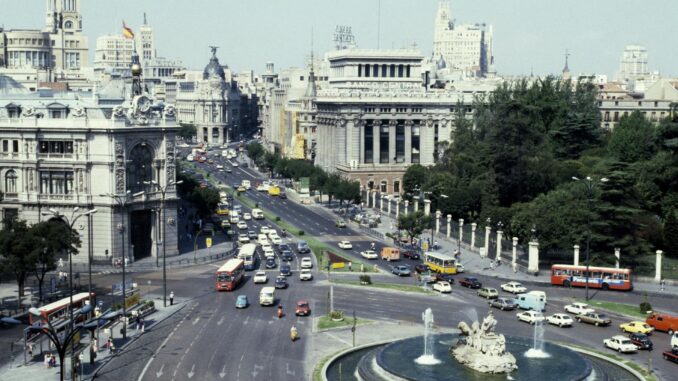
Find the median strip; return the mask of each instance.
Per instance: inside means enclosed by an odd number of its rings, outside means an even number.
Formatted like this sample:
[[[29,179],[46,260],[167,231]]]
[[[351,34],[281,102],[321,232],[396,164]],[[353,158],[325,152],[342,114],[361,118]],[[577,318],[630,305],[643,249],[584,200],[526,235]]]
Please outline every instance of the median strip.
[[[629,304],[595,300],[575,299],[577,302],[586,303],[590,305],[591,307],[601,309],[612,312],[644,320],[646,319],[648,315],[640,311],[639,305],[633,305]]]
[[[390,283],[376,282],[371,282],[366,284],[357,280],[358,281],[339,279],[331,279],[329,283],[344,285],[348,285],[360,287],[369,287],[397,291],[409,292],[413,292],[425,294],[432,294],[434,293],[420,286],[412,285]]]

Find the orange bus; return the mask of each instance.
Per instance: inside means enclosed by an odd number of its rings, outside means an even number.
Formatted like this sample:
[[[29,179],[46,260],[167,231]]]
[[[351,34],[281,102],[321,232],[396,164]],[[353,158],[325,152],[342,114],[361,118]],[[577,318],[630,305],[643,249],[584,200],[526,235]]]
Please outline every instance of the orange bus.
[[[219,291],[225,290],[226,291],[233,291],[244,278],[244,262],[242,259],[232,258],[219,268],[216,273],[216,290]]]
[[[631,269],[621,269],[606,267],[599,267],[589,266],[588,271],[588,286],[591,288],[600,288],[604,290],[618,290],[629,291],[633,289],[631,278]],[[551,280],[552,285],[558,285],[566,287],[585,287],[587,282],[586,266],[580,266],[556,264],[552,265]]]
[[[56,320],[69,318],[69,314],[70,296],[38,308],[40,312],[40,317],[29,314],[29,322],[32,324],[41,321],[54,323]],[[86,292],[74,294],[73,299],[74,312],[80,309],[89,303],[92,303],[94,299],[94,293],[90,294]]]

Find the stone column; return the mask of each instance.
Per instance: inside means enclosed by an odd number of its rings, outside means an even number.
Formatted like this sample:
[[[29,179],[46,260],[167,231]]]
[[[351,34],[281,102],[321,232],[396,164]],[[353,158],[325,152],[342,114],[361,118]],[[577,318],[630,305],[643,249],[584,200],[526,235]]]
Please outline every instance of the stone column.
[[[574,258],[573,265],[575,266],[579,266],[580,247],[579,245],[574,245]]]
[[[373,164],[376,165],[380,163],[380,132],[381,120],[374,120],[373,125]]]
[[[376,209],[376,198],[377,192],[375,191],[373,191],[372,196],[372,208],[375,209]]]
[[[663,251],[661,250],[656,250],[656,262],[655,277],[655,281],[660,282],[662,278],[661,276],[662,264],[662,257]]]
[[[529,248],[528,255],[529,253],[528,266],[528,272],[533,273],[537,273],[539,269],[538,267],[539,263],[539,243],[532,240],[529,244]]]
[[[224,128],[226,127],[221,126],[219,128],[218,126],[219,136],[219,144],[222,145],[224,144]]]
[[[495,259],[498,261],[501,261],[502,241],[503,235],[503,231],[501,230],[497,230],[497,240],[496,251],[496,255]]]
[[[419,205],[419,201],[420,200],[416,199],[414,201],[414,212],[417,212],[418,210]]]
[[[512,266],[516,266],[515,265],[517,261],[517,251],[518,237],[512,237]]]
[[[411,162],[412,140],[411,140],[413,121],[411,120],[407,120],[404,122],[405,130],[405,163],[409,164]]]
[[[390,216],[391,214],[391,206],[392,202],[390,201],[393,201],[389,198],[387,198],[387,215]]]
[[[471,224],[472,231],[471,244],[471,249],[473,250],[475,247],[476,232],[477,226],[477,222],[476,224],[475,222]]]
[[[424,214],[427,216],[431,215],[430,214],[430,206],[431,202],[429,199],[425,199],[424,202]]]
[[[451,222],[452,216],[453,215],[449,214],[447,216],[447,226],[446,237],[449,238],[450,238],[451,228]]]
[[[463,230],[464,220],[465,219],[461,218],[458,220],[459,224],[459,246],[461,246],[461,244],[463,241]]]
[[[357,122],[357,126],[359,129],[359,163],[364,165],[365,161],[365,131],[366,121],[364,120],[360,120]]]
[[[484,256],[488,256],[489,254],[489,245],[491,230],[491,226],[486,226],[485,229],[485,233],[484,252]]]
[[[440,224],[440,218],[442,214],[440,210],[436,210],[435,215],[436,220],[436,224],[435,231],[436,235],[439,234]]]
[[[394,159],[396,155],[396,128],[398,121],[396,120],[389,120],[389,155],[388,162],[391,163],[395,163]]]
[[[385,197],[384,195],[380,195],[380,205],[379,210],[382,211],[383,211],[384,207],[384,201]]]
[[[615,259],[615,268],[619,269],[620,267],[620,248],[616,247],[618,248],[614,248]]]
[[[396,208],[395,212],[396,220],[399,218],[400,204],[399,200],[397,201],[396,202]]]
[[[406,216],[409,212],[409,200],[405,200],[404,205],[404,213]]]

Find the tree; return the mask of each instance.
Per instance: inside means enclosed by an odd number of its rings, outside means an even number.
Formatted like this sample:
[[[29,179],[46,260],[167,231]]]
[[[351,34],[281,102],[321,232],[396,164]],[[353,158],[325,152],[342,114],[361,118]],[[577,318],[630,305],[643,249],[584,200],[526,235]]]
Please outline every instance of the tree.
[[[219,193],[214,189],[210,188],[206,188],[196,187],[191,194],[190,199],[195,205],[197,210],[197,213],[203,217],[209,217],[213,213],[220,202],[220,198]]]
[[[196,136],[197,133],[195,125],[188,123],[180,123],[181,128],[177,131],[176,135],[186,140],[188,140],[192,139],[192,137]]]
[[[424,230],[430,227],[431,220],[430,216],[426,216],[423,211],[419,210],[420,211],[404,214],[400,214],[397,222],[399,230],[405,230],[410,238],[416,238],[420,236]]]
[[[673,209],[671,209],[668,214],[664,226],[663,234],[664,248],[666,252],[666,255],[674,258],[678,258],[678,219],[676,216],[676,211]]]
[[[622,162],[631,163],[649,159],[654,153],[656,148],[655,129],[654,125],[643,116],[638,110],[627,116],[622,116],[619,123],[612,132],[608,145],[608,149],[611,156]]]
[[[261,157],[264,155],[265,151],[264,147],[261,144],[254,142],[247,144],[245,148],[247,152],[247,154],[254,162],[258,164]]]
[[[5,271],[11,272],[15,277],[18,288],[19,303],[24,295],[24,287],[27,276],[33,271],[35,264],[30,254],[32,250],[33,243],[29,238],[29,228],[26,221],[15,218],[10,218],[3,221],[3,228],[0,232],[0,251],[1,255],[0,260],[1,268]]]
[[[33,272],[38,281],[39,287],[39,299],[43,300],[43,289],[44,279],[47,273],[56,269],[56,258],[58,253],[66,252],[70,249],[72,253],[77,253],[81,243],[78,233],[70,230],[67,224],[51,220],[41,222],[30,227],[28,234],[28,238],[31,244],[30,261],[35,264]]]
[[[403,189],[406,194],[410,194],[415,193],[423,187],[429,174],[429,170],[425,167],[418,164],[410,165],[403,176]]]

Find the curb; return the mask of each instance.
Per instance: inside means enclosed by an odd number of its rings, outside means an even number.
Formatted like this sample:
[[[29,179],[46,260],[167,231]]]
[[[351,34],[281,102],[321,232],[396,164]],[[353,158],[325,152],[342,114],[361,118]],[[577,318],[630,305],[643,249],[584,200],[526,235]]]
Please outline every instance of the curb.
[[[618,361],[609,357],[598,353],[574,346],[566,345],[568,344],[559,343],[557,344],[577,352],[585,354],[589,356],[597,358],[613,364],[625,370],[630,373],[640,381],[644,381],[646,378],[634,369],[624,363]]]

